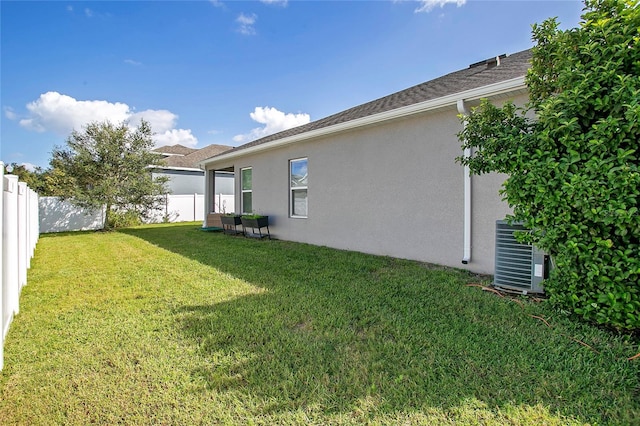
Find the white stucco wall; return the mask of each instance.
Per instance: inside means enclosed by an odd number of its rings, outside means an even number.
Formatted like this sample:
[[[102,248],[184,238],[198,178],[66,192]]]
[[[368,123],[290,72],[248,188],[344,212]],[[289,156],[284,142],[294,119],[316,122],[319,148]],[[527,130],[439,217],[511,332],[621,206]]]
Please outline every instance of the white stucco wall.
[[[498,190],[505,177],[496,174],[472,177],[472,260],[467,266],[461,263],[463,254],[464,198],[463,168],[454,161],[462,152],[456,135],[462,128],[455,108],[451,108],[303,142],[214,164],[214,168],[234,167],[238,177],[240,168],[253,167],[253,207],[255,212],[270,216],[270,232],[276,238],[415,260],[468,269],[480,273],[493,273],[495,220],[504,218],[510,209],[499,199]],[[288,160],[308,157],[308,219],[289,218]],[[239,211],[239,197],[236,197],[236,211]],[[239,193],[239,178],[235,190]]]
[[[162,172],[155,172],[151,174],[155,177],[158,176],[164,176],[169,178],[167,185],[170,194],[177,195],[181,195],[204,194],[205,188],[204,171],[172,170],[167,169]],[[233,194],[233,177],[226,174],[216,174],[216,194],[221,194],[226,195]]]

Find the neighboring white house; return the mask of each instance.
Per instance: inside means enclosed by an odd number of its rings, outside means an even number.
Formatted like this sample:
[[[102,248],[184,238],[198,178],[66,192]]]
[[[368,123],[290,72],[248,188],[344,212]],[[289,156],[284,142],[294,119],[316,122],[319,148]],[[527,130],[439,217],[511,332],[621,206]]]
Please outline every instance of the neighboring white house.
[[[157,148],[151,151],[160,154],[163,158],[163,166],[153,168],[153,174],[169,177],[168,186],[171,194],[179,195],[184,194],[204,194],[204,171],[198,166],[202,160],[232,149],[233,147],[225,145],[220,145],[212,144],[200,149],[189,148],[179,144],[169,146],[164,146]],[[221,180],[216,184],[216,194],[233,195],[233,177],[227,174],[219,173],[217,177]]]
[[[497,174],[472,176],[454,160],[463,153],[456,134],[463,128],[459,117],[485,97],[498,104],[510,99],[519,104],[526,102],[527,94],[524,77],[530,65],[531,51],[526,51],[508,56],[504,55],[473,64],[466,68],[322,119],[257,140],[209,158],[199,163],[206,169],[205,212],[211,212],[217,185],[216,174],[221,172],[234,173],[235,180],[235,212],[252,211],[269,216],[271,234],[277,238],[464,268],[481,273],[492,273],[494,268],[495,220],[503,219],[510,210],[497,193],[505,177]]]

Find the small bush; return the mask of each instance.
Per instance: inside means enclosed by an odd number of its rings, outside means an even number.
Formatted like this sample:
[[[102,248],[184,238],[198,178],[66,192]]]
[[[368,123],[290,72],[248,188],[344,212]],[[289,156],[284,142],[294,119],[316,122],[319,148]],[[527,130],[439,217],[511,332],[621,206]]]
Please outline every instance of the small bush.
[[[107,226],[108,229],[124,228],[141,225],[142,223],[139,213],[135,211],[129,210],[130,211],[119,212],[115,211],[110,214]]]

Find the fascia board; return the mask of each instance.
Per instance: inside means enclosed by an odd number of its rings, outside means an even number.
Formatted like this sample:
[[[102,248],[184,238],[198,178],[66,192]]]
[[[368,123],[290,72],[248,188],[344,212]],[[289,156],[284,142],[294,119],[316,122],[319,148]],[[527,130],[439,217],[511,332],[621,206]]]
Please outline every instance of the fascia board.
[[[448,95],[438,98],[402,107],[372,115],[329,126],[257,145],[234,152],[217,156],[203,161],[198,164],[203,168],[209,164],[220,161],[226,161],[250,154],[268,150],[294,143],[342,132],[387,121],[430,111],[457,104],[457,100],[476,100],[487,97],[496,96],[526,88],[525,76],[512,79]]]
[[[158,170],[168,170],[187,171],[203,171],[202,169],[198,168],[183,167],[167,166],[156,166],[151,165],[146,167],[151,169]]]

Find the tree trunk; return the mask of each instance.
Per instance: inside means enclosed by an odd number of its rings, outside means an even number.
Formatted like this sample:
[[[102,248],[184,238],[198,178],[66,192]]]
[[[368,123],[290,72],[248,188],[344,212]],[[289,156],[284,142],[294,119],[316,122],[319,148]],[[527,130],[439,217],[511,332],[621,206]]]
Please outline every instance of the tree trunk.
[[[107,231],[111,229],[110,223],[111,209],[112,207],[110,203],[107,203],[105,207],[105,213],[104,222],[102,230]]]

